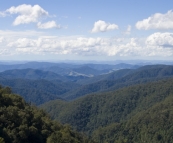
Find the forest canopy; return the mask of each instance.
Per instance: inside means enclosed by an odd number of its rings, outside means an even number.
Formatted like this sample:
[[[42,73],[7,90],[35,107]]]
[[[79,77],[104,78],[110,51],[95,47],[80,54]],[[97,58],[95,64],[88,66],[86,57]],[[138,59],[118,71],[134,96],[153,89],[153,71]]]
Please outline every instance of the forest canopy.
[[[18,95],[11,93],[11,89],[8,87],[4,88],[0,87],[0,143],[58,143],[92,143],[92,141],[89,141],[86,137],[86,136],[75,131],[68,125],[63,125],[55,121],[52,121],[48,115],[42,110],[41,110],[34,106],[32,106],[28,103],[25,102],[23,98]]]

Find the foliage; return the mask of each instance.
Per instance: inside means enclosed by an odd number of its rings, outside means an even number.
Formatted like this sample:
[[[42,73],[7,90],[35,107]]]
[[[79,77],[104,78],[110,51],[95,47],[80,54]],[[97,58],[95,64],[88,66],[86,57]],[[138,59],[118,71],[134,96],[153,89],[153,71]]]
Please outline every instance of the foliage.
[[[10,79],[5,79],[2,75],[0,78],[1,83],[4,85],[12,86],[12,91],[19,93],[28,101],[32,101],[28,104],[18,95],[12,94],[11,89],[7,87],[5,88],[0,87],[0,143],[9,142],[7,143],[33,142],[44,143],[42,142],[52,143],[56,142],[69,143],[76,143],[80,142],[85,143],[94,142],[86,138],[85,134],[80,134],[72,129],[69,125],[63,125],[51,120],[49,116],[42,110],[38,110],[35,106],[31,106],[31,102],[39,104],[49,101],[51,101],[40,106],[50,114],[52,118],[57,120],[64,124],[69,124],[77,130],[82,132],[90,136],[96,141],[103,143],[109,142],[110,143],[134,143],[143,142],[154,143],[173,142],[173,124],[173,79],[171,78],[173,75],[173,66],[159,65],[144,66],[138,69],[125,69],[116,71],[112,73],[80,81],[82,77],[72,77],[73,82],[63,82],[60,80],[49,80],[55,77],[64,79],[51,72],[44,72],[40,70],[23,70],[23,73],[27,71],[27,75],[14,70],[10,75]],[[76,70],[87,72],[97,72],[89,68],[86,69],[76,64]],[[17,74],[18,77],[26,78],[30,77],[35,80],[23,79],[14,79],[13,74]],[[59,98],[60,97],[74,101],[53,100]],[[76,82],[84,84],[81,86],[75,83]],[[48,71],[50,67],[46,67]],[[59,68],[55,66],[58,70]]]
[[[139,139],[138,133],[139,129],[132,131],[131,135],[134,138],[130,139],[130,135],[128,136],[126,135],[130,134],[125,130],[129,125],[134,116],[141,115],[148,111],[153,110],[149,117],[153,114],[153,117],[149,119],[151,123],[150,127],[151,126],[155,126],[153,118],[156,118],[155,116],[159,114],[160,111],[159,108],[154,110],[152,108],[158,104],[164,101],[164,100],[173,96],[173,79],[163,80],[149,83],[145,84],[141,84],[125,88],[111,92],[107,92],[98,94],[92,94],[70,102],[61,101],[57,100],[58,101],[48,102],[40,107],[47,110],[54,119],[59,120],[63,123],[68,123],[78,130],[78,131],[82,131],[90,135],[94,134],[93,137],[97,140],[105,142],[107,141],[111,143],[115,141],[126,142],[141,142],[137,138]],[[169,125],[171,122],[167,122],[167,118],[163,119],[163,123]],[[145,119],[144,116],[140,118],[141,126]],[[133,123],[132,130],[136,125],[138,129],[138,122]],[[147,131],[147,126],[145,131],[141,129],[141,135]],[[160,123],[158,123],[159,129],[163,128]],[[148,132],[148,136],[152,136],[152,132]],[[168,104],[168,106],[172,111],[172,106]],[[155,135],[161,131],[157,132],[155,129]],[[170,116],[172,123],[173,121],[171,116]],[[157,116],[158,120],[159,120],[158,116]]]
[[[173,131],[173,94],[169,97],[168,97],[163,101],[158,103],[145,111],[139,112],[129,120],[119,123],[114,123],[109,125],[105,127],[101,127],[94,131],[93,136],[93,138],[101,143],[103,142],[116,143],[120,142],[121,143],[125,142],[132,143],[139,143],[137,142],[144,143],[161,143],[172,142],[173,140],[173,135],[172,137]]]
[[[5,71],[0,74],[0,84],[11,87],[13,92],[21,95],[27,102],[31,102],[37,105],[42,104],[51,100],[60,99],[69,100],[73,100],[82,96],[93,93],[109,91],[114,91],[114,90],[133,85],[155,81],[165,78],[173,77],[173,66],[163,65],[152,65],[150,66],[145,66],[138,69],[126,69],[118,70],[114,72],[90,78],[85,79],[85,76],[79,77],[81,76],[74,77],[76,76],[69,76],[68,78],[74,81],[67,81],[67,77],[61,76],[56,75],[52,72],[45,72],[41,70],[26,69],[20,70],[15,70]],[[85,68],[76,66],[79,68],[76,68],[84,71]],[[51,80],[50,79],[61,79],[64,81],[58,80]],[[31,79],[25,79],[29,77]],[[82,83],[84,85],[78,85]],[[83,79],[81,82],[81,77]]]
[[[22,96],[27,102],[31,102],[37,105],[42,104],[45,102],[56,99],[60,98],[60,95],[66,92],[72,90],[70,89],[74,89],[79,86],[78,85],[74,83],[68,82],[68,83],[57,80],[50,81],[42,79],[35,80],[23,79],[6,79],[2,78],[4,79],[0,79],[0,82],[2,85],[11,87],[13,92],[18,94]]]
[[[7,87],[5,88],[0,87],[0,142],[3,143],[3,142],[10,143],[44,143],[48,142],[48,143],[54,140],[54,142],[65,143],[69,142],[80,143],[86,142],[86,143],[90,142],[84,135],[80,134],[73,130],[72,129],[71,127],[67,125],[63,125],[57,122],[51,120],[49,116],[42,110],[37,109],[35,106],[32,106],[27,103],[18,95],[12,94],[10,88]]]

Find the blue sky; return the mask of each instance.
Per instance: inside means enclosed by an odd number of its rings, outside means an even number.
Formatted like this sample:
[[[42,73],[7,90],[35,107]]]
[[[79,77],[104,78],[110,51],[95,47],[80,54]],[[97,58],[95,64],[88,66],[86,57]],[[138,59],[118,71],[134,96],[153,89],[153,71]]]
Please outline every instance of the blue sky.
[[[173,60],[173,13],[172,9],[173,2],[170,0],[147,0],[143,1],[135,0],[60,0],[53,1],[53,0],[46,1],[38,0],[19,0],[13,1],[5,0],[1,0],[0,11],[0,60],[52,60],[56,61],[61,60],[100,60],[104,61],[109,60],[133,60],[137,59],[148,60]]]

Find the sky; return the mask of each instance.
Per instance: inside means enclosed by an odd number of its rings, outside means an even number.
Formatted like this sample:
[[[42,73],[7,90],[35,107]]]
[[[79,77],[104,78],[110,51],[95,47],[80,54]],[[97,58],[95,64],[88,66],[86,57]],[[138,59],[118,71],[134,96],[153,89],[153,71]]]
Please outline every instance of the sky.
[[[167,0],[98,0],[51,0],[47,1],[39,0],[17,0],[13,1],[7,0],[1,0],[0,9],[0,60],[32,60],[56,61],[63,60],[94,60],[98,61],[123,60],[173,60],[173,0]]]

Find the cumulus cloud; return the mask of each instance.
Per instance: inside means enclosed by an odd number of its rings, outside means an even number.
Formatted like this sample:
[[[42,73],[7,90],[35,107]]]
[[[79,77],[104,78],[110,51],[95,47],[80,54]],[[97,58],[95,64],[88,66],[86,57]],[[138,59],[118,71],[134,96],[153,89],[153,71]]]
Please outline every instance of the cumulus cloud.
[[[143,29],[143,30],[156,29],[173,29],[173,13],[171,10],[166,13],[165,14],[157,13],[149,17],[148,18],[141,21],[138,21],[136,24],[136,28],[140,30]]]
[[[23,4],[24,5],[20,5],[16,7],[13,6],[5,11],[6,12],[0,12],[0,16],[3,17],[7,16],[8,14],[13,15],[13,14],[17,15],[17,16],[13,22],[13,25],[16,26],[22,24],[37,23],[37,27],[40,29],[46,29],[57,28],[57,29],[61,28],[61,26],[57,24],[56,23],[56,22],[52,20],[53,21],[49,21],[44,23],[41,22],[43,18],[45,18],[50,17],[49,13],[41,7],[38,5],[34,5],[34,6]]]
[[[151,35],[147,37],[145,43],[146,47],[144,52],[148,51],[147,52],[148,56],[154,56],[167,57],[165,58],[170,57],[172,57],[173,55],[173,33],[162,33],[158,32],[158,33],[151,34]]]
[[[34,6],[23,4],[24,5],[20,5],[16,7],[14,7],[14,6],[6,10],[6,13],[12,14],[16,14],[18,15],[15,19],[13,23],[13,25],[27,24],[33,22],[37,22],[42,18],[45,16],[48,16],[49,15],[48,12],[43,9],[43,8],[38,5],[34,5]]]
[[[94,25],[93,30],[92,28],[91,33],[104,32],[111,30],[113,30],[118,29],[118,25],[114,24],[107,23],[104,21],[100,20],[94,23]]]
[[[149,36],[148,37],[146,40],[146,45],[153,46],[158,46],[167,48],[172,47],[173,47],[173,33],[163,33],[157,32],[159,33],[155,33]]]
[[[62,27],[61,26],[56,24],[56,22],[54,21],[48,21],[50,22],[43,23],[39,22],[37,23],[37,27],[40,29],[45,29],[58,28],[58,29]]]

